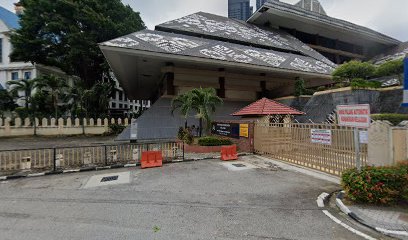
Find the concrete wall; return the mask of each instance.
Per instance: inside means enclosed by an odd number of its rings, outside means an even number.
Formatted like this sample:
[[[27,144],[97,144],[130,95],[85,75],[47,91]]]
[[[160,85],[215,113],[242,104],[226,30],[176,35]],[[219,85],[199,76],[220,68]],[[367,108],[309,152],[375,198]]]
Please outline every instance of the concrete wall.
[[[36,130],[34,127],[29,118],[23,119],[17,118],[12,121],[9,117],[5,119],[0,119],[0,137],[33,136],[35,131],[37,135],[42,136],[72,135],[79,135],[84,133],[88,135],[99,135],[107,133],[109,130],[109,125],[117,123],[117,124],[126,126],[130,123],[128,119],[111,119],[110,121],[107,119],[97,119],[96,121],[93,119],[84,119],[84,126],[82,126],[79,119],[77,118],[73,120],[69,119],[63,119],[61,118],[57,120],[53,118],[49,120],[44,118],[40,120],[36,118]]]

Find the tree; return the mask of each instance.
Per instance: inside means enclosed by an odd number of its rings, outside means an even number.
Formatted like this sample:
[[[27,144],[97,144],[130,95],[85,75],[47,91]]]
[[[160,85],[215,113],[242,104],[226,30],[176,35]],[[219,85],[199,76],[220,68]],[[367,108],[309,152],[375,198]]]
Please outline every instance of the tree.
[[[193,109],[195,109],[197,113],[196,117],[199,118],[199,123],[200,131],[199,136],[202,137],[203,119],[206,123],[207,127],[207,130],[210,126],[211,122],[211,114],[215,112],[217,106],[223,103],[222,99],[217,96],[216,91],[214,88],[206,88],[204,89],[201,88],[197,89],[193,89],[192,92],[193,97],[192,100],[192,105]]]
[[[399,59],[401,60],[396,60],[388,61],[382,64],[376,69],[375,74],[376,77],[381,77],[398,75],[401,81],[402,79],[402,75],[404,71],[404,66],[403,59]]]
[[[6,83],[10,86],[11,90],[10,92],[15,96],[20,99],[24,99],[25,103],[25,108],[28,109],[31,102],[31,99],[33,91],[36,87],[37,81],[36,79],[22,79],[20,80],[15,80],[9,81]],[[24,96],[20,96],[18,92],[24,92]]]
[[[45,75],[36,79],[36,86],[39,91],[43,91],[47,93],[51,96],[54,110],[54,115],[57,120],[58,117],[58,106],[60,98],[60,96],[67,93],[69,88],[69,86],[64,79],[61,78],[54,75]]]
[[[188,116],[192,109],[192,103],[193,95],[192,91],[189,91],[185,93],[177,96],[172,100],[172,110],[171,112],[173,116],[175,110],[179,109],[181,113],[185,120],[185,128],[187,128],[187,120]]]
[[[130,6],[126,6],[119,0],[62,0],[54,1],[20,0],[25,9],[20,21],[21,27],[10,36],[13,47],[12,59],[58,67],[69,75],[77,76],[84,81],[86,88],[90,89],[96,82],[100,81],[105,77],[110,78],[108,65],[98,46],[99,43],[124,35],[144,29],[145,26],[138,13],[133,11]]]
[[[219,106],[224,101],[216,95],[216,90],[212,88],[197,88],[175,97],[172,102],[172,114],[176,109],[180,109],[181,113],[186,120],[190,111],[194,111],[196,113],[195,117],[199,119],[199,125],[200,131],[199,136],[202,137],[203,121],[207,122],[207,130],[211,123],[211,114],[215,112],[217,106]]]
[[[7,111],[13,111],[17,106],[17,105],[14,101],[13,97],[7,90],[1,89],[0,92],[0,116],[3,117],[3,113]]]
[[[354,79],[358,78],[363,79],[367,79],[373,76],[374,76],[376,68],[373,64],[366,62],[356,61],[354,60],[343,64],[336,69],[333,73],[333,77],[335,81],[342,82],[351,82],[353,78]]]
[[[298,78],[295,83],[295,91],[294,95],[298,97],[304,94],[305,94],[306,91],[305,84],[304,80],[302,78]]]

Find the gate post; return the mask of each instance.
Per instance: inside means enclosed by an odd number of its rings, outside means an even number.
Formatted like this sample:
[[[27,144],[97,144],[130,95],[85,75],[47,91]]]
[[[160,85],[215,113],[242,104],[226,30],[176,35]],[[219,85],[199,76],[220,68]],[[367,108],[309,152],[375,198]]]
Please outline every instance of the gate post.
[[[354,134],[355,155],[356,167],[359,173],[360,171],[361,173],[361,166],[360,149],[360,143],[359,134],[359,130],[358,128],[354,128],[353,130]]]

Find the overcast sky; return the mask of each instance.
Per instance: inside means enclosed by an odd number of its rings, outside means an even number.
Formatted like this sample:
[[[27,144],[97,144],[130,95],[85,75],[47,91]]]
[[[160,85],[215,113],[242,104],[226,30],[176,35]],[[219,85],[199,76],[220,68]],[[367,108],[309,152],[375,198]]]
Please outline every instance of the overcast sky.
[[[408,41],[408,0],[321,0],[322,4],[329,16],[346,20],[360,25],[365,26],[403,41]],[[160,23],[178,18],[196,12],[201,11],[227,16],[227,4],[228,0],[123,0],[123,2],[130,5],[136,11],[140,12],[145,23],[149,29],[153,29],[155,25]],[[13,3],[17,0],[0,0],[0,5],[11,10],[13,9]],[[294,4],[300,0],[282,0],[280,1]],[[251,0],[251,4],[255,6],[255,0]]]

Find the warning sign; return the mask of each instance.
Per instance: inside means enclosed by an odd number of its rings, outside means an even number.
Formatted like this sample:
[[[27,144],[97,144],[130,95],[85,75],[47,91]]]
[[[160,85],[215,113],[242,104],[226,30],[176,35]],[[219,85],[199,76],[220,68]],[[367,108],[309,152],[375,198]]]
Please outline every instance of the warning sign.
[[[338,121],[339,125],[352,127],[363,128],[369,128],[371,122],[370,113],[370,105],[368,104],[360,104],[358,105],[341,105],[337,106],[337,111]]]
[[[331,145],[332,143],[332,131],[330,130],[315,129],[311,129],[311,139],[312,143],[322,144],[327,145]]]

